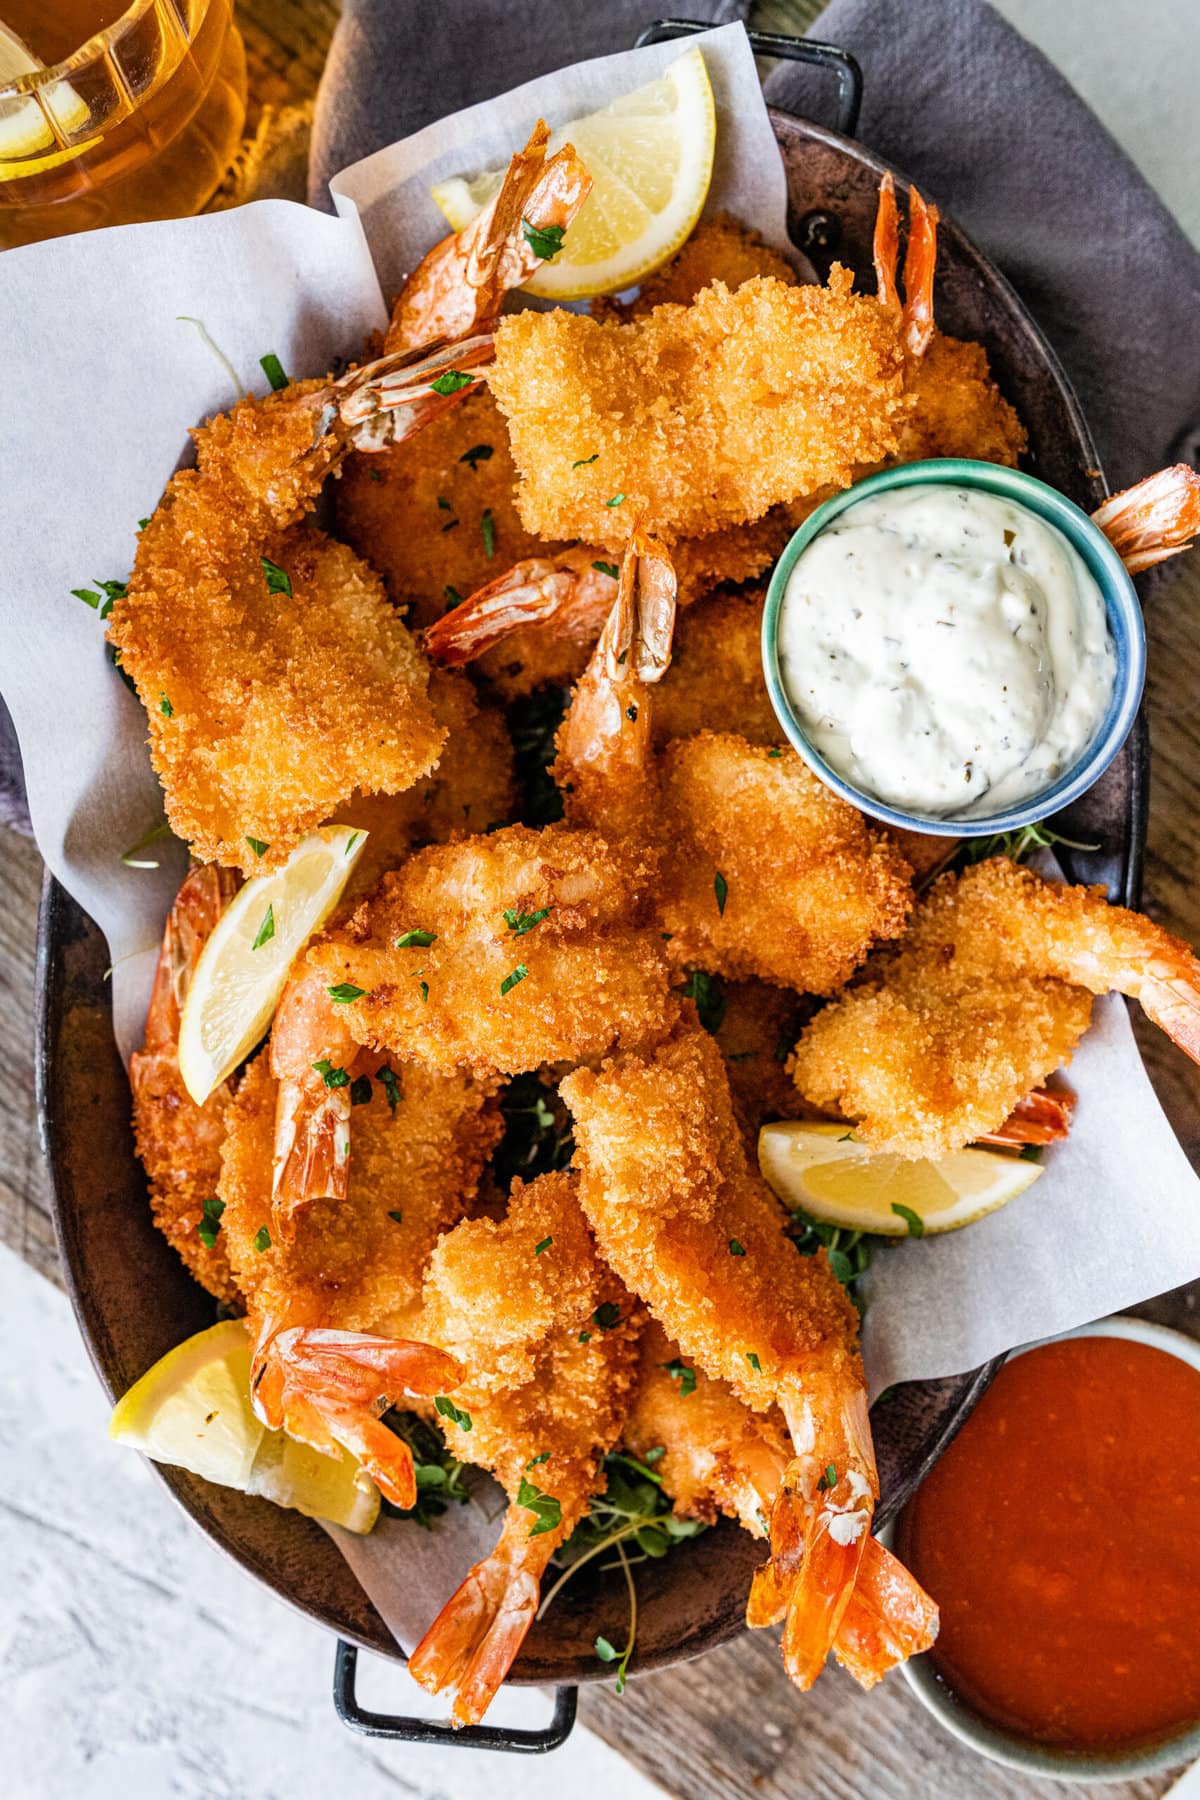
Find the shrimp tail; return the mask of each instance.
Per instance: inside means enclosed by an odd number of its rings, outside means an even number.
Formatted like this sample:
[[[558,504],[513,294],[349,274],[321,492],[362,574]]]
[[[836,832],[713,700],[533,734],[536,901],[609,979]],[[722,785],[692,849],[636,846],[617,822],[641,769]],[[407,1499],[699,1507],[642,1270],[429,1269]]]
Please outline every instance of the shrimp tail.
[[[425,632],[422,645],[430,659],[448,668],[472,661],[517,629],[550,624],[566,627],[568,614],[573,635],[595,636],[613,604],[617,585],[614,577],[590,562],[581,570],[577,553],[568,552],[557,558],[532,558],[521,562],[453,608]]]
[[[939,214],[936,206],[926,203],[916,188],[909,186],[909,229],[904,268],[905,301],[903,311],[903,332],[906,350],[915,360],[924,356],[934,332],[933,294],[937,252],[937,229]]]
[[[1186,465],[1177,464],[1153,474],[1132,487],[1110,497],[1090,516],[1119,554],[1129,573],[1136,574],[1189,548],[1200,529],[1200,474]]]
[[[995,1131],[981,1135],[976,1141],[981,1144],[1011,1147],[1048,1144],[1068,1137],[1076,1096],[1068,1090],[1037,1088],[1014,1108],[1007,1118]]]
[[[1138,991],[1139,1002],[1149,1018],[1161,1029],[1195,1062],[1200,1064],[1200,961],[1190,956],[1186,965],[1178,969],[1152,967],[1142,975]]]
[[[482,1718],[513,1663],[537,1612],[542,1575],[562,1531],[530,1536],[528,1509],[511,1507],[497,1547],[488,1558],[472,1567],[469,1574],[440,1612],[409,1659],[408,1668],[415,1680],[431,1694],[454,1688],[452,1721],[456,1727],[476,1723]]]
[[[788,1467],[770,1519],[771,1560],[762,1582],[757,1571],[748,1614],[764,1618],[772,1601],[776,1606],[786,1587],[782,1651],[785,1668],[794,1685],[806,1692],[816,1682],[833,1647],[856,1582],[867,1539],[873,1502],[868,1492],[855,1498],[866,1502],[849,1512],[822,1505],[815,1489],[818,1479],[812,1456],[797,1457]]]
[[[902,304],[897,281],[899,254],[899,221],[893,174],[889,170],[881,179],[873,245],[873,254],[879,304],[898,321],[902,318]]]
[[[939,1609],[904,1566],[874,1537],[866,1538],[857,1580],[833,1644],[835,1658],[863,1688],[871,1688],[895,1665],[928,1649],[936,1639],[939,1623]]]
[[[203,949],[240,883],[235,871],[211,864],[193,867],[180,886],[168,916],[154,976],[142,1054],[177,1051],[183,1005]]]
[[[371,454],[412,437],[435,418],[479,388],[483,377],[472,372],[493,361],[494,341],[491,331],[480,331],[464,341],[446,343],[435,339],[411,349],[400,350],[349,372],[333,385],[333,416],[329,414],[327,400],[317,421],[318,429],[329,430],[339,421],[345,445]],[[331,391],[324,390],[313,399],[319,401]]]

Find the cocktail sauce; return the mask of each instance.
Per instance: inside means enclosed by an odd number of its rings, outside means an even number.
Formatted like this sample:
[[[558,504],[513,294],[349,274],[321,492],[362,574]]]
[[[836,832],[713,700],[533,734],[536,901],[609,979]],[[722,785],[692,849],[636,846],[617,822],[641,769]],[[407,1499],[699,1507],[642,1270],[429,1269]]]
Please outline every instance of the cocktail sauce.
[[[996,1725],[1040,1742],[1084,1751],[1131,1747],[1170,1735],[1200,1717],[1200,1370],[1161,1350],[1122,1338],[1094,1336],[1048,1344],[1009,1361],[901,1517],[898,1554],[941,1607],[941,1632],[932,1654],[939,1674],[964,1703]]]

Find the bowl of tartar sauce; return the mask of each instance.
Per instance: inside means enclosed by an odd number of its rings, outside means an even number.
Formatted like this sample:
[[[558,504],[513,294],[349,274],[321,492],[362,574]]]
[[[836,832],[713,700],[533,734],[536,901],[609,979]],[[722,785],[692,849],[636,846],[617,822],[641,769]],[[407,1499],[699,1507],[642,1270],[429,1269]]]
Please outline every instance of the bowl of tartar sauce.
[[[941,459],[889,469],[859,482],[820,506],[795,533],[772,574],[764,615],[762,661],[771,701],[789,740],[823,781],[860,810],[892,825],[933,833],[980,837],[1030,824],[1066,806],[1091,786],[1114,758],[1135,721],[1145,674],[1145,631],[1133,583],[1112,546],[1087,515],[1057,491],[1018,470],[961,459]]]

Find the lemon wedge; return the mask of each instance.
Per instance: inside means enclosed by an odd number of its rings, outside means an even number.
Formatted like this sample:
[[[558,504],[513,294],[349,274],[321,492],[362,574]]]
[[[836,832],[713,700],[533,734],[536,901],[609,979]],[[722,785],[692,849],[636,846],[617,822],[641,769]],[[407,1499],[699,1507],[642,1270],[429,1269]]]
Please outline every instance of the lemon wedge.
[[[138,1450],[155,1461],[175,1465],[210,1480],[361,1533],[372,1530],[381,1508],[378,1490],[352,1457],[330,1458],[292,1440],[282,1432],[267,1430],[253,1414],[249,1394],[251,1356],[246,1328],[240,1320],[228,1320],[190,1338],[160,1359],[116,1404],[109,1425],[109,1438]]]
[[[37,171],[76,157],[84,145],[62,148],[38,100],[31,95],[15,95],[0,99],[0,165],[11,162],[20,166],[2,171],[6,180]],[[91,114],[88,104],[68,82],[61,80],[47,84],[42,91],[42,100],[53,115],[61,133],[68,137],[87,124]],[[0,23],[0,86],[43,70],[44,66],[12,31]]]
[[[658,79],[551,133],[549,153],[571,141],[591,176],[594,185],[565,234],[563,250],[539,268],[524,290],[540,297],[561,301],[610,293],[636,284],[670,257],[687,238],[701,215],[711,181],[716,138],[716,115],[712,91],[701,51],[695,46],[671,63]],[[505,171],[496,169],[473,178],[456,177],[434,186],[432,196],[455,232],[466,226],[497,192]]]
[[[247,880],[226,910],[200,955],[182,1010],[179,1041],[179,1066],[184,1085],[197,1104],[201,1104],[233,1071],[265,1033],[296,955],[333,909],[364,846],[368,833],[348,826],[330,826],[306,837],[279,870]]]
[[[766,1181],[785,1204],[801,1208],[817,1220],[854,1230],[893,1236],[951,1231],[972,1223],[1023,1193],[1044,1172],[1038,1163],[985,1149],[966,1148],[939,1159],[904,1160],[888,1153],[873,1153],[843,1124],[787,1121],[763,1126],[758,1139],[759,1166]]]

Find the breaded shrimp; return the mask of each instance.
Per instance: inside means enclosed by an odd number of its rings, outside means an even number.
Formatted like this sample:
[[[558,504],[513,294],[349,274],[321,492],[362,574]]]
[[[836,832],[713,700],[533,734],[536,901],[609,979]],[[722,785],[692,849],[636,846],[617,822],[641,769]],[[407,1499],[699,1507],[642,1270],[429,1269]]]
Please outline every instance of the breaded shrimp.
[[[790,1068],[804,1098],[856,1122],[856,1130],[871,1147],[906,1157],[937,1157],[996,1131],[1027,1096],[1069,1058],[1090,1020],[1092,995],[1116,990],[1130,996],[1195,1060],[1200,1061],[1200,963],[1187,946],[1139,914],[1108,904],[1102,890],[1056,884],[1002,857],[940,878],[916,907],[902,943],[869,965],[863,981],[819,1013],[801,1035]]]
[[[142,1050],[132,1055],[129,1068],[136,1147],[148,1179],[153,1220],[196,1278],[216,1299],[235,1304],[240,1295],[220,1236],[212,1237],[215,1221],[204,1210],[216,1200],[226,1113],[234,1088],[228,1081],[197,1106],[184,1085],[178,1063],[179,1027],[184,1000],[202,950],[239,884],[232,872],[212,866],[198,866],[185,878],[168,916],[154,978]]]
[[[900,853],[855,810],[825,787],[790,748],[769,751],[737,737],[704,732],[669,744],[660,762],[662,839],[667,846],[657,904],[673,961],[738,977],[755,976],[799,992],[828,995],[842,987],[874,943],[901,932],[912,898],[909,868]]]
[[[572,1113],[581,1175],[580,1197],[601,1254],[692,1361],[759,1413],[781,1408],[795,1452],[783,1475],[770,1520],[771,1561],[755,1576],[751,1617],[786,1611],[782,1653],[789,1675],[801,1688],[813,1685],[832,1646],[857,1582],[878,1489],[854,1307],[820,1251],[813,1258],[798,1255],[784,1233],[784,1214],[759,1176],[746,1163],[719,1048],[706,1032],[686,1024],[649,1057],[625,1054],[567,1076],[560,1090]]]
[[[756,1161],[758,1133],[764,1123],[780,1119],[807,1116],[812,1110],[801,1101],[785,1065],[806,1018],[811,1015],[812,1006],[787,989],[754,979],[719,983],[719,1021],[712,1030],[724,1058],[735,1111],[751,1165]]]
[[[835,269],[828,287],[789,287],[777,279],[757,277],[732,294],[719,283],[704,290],[689,307],[663,306],[627,324],[605,323],[563,311],[519,313],[499,322],[490,386],[508,420],[514,459],[521,476],[518,506],[526,528],[540,535],[610,545],[623,541],[622,508],[644,508],[646,527],[671,542],[758,519],[773,505],[851,481],[855,468],[894,456],[909,403],[903,393],[904,357],[894,325],[874,298],[852,295],[849,272]]]
[[[706,730],[737,735],[754,745],[780,746],[786,739],[769,700],[762,668],[761,634],[765,589],[759,588],[737,593],[719,590],[678,614],[673,638],[671,664],[654,695],[652,738],[655,750],[662,750],[672,739],[690,737]]]
[[[425,1330],[469,1371],[455,1395],[456,1413],[443,1421],[447,1442],[455,1457],[493,1470],[511,1500],[499,1543],[490,1557],[475,1566],[410,1657],[409,1673],[432,1693],[454,1688],[453,1722],[462,1726],[481,1718],[510,1667],[537,1610],[540,1580],[552,1554],[568,1537],[604,1484],[603,1457],[619,1440],[633,1386],[642,1313],[597,1255],[569,1173],[554,1173],[513,1187],[505,1219],[463,1222],[441,1240],[431,1260],[425,1288]]]
[[[700,222],[678,252],[665,264],[645,279],[633,299],[625,303],[610,296],[591,302],[590,311],[595,318],[624,320],[645,315],[663,303],[690,304],[699,292],[718,280],[732,291],[754,277],[766,276],[794,286],[796,273],[784,257],[762,241],[758,234],[743,226],[725,213]]]
[[[639,1383],[624,1435],[627,1447],[641,1459],[659,1449],[655,1469],[679,1516],[713,1522],[720,1513],[735,1519],[755,1538],[766,1538],[769,1518],[790,1458],[786,1428],[778,1412],[752,1413],[725,1383],[681,1362],[678,1349],[653,1321],[642,1335]],[[832,1644],[835,1657],[865,1689],[873,1686],[895,1664],[930,1647],[937,1634],[938,1610],[876,1538],[868,1538],[853,1592]],[[768,1624],[774,1619],[754,1617],[752,1624]]]
[[[356,1109],[354,1151],[345,1198],[311,1202],[291,1243],[279,1237],[272,1214],[272,1164],[277,1085],[265,1051],[252,1063],[228,1112],[220,1182],[220,1238],[245,1301],[254,1347],[254,1405],[264,1422],[332,1455],[343,1445],[359,1457],[390,1500],[411,1507],[415,1496],[409,1447],[378,1422],[378,1399],[453,1390],[461,1372],[452,1357],[410,1340],[418,1327],[424,1265],[441,1232],[463,1217],[503,1127],[491,1102],[494,1084],[408,1066],[379,1074]]]
[[[648,865],[634,850],[612,847],[594,832],[515,826],[487,835],[426,849],[409,858],[347,922],[314,943],[308,963],[344,995],[348,1027],[359,1041],[448,1072],[458,1068],[519,1073],[548,1063],[601,1055],[616,1047],[651,1043],[671,1022],[675,1009],[663,945],[648,920]]]

